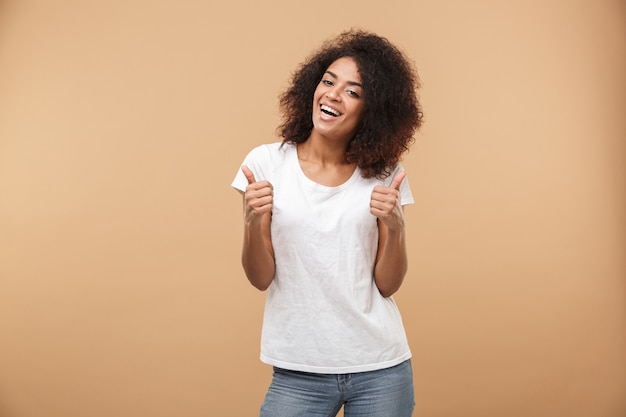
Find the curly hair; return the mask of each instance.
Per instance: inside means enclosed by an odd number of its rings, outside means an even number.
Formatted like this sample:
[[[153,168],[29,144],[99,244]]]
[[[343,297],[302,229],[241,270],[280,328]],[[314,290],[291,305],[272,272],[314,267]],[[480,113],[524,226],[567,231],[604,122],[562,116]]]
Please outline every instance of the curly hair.
[[[414,140],[414,135],[421,126],[423,115],[416,91],[420,85],[418,75],[412,64],[399,49],[386,39],[375,34],[359,30],[349,30],[323,43],[320,49],[301,64],[292,75],[290,85],[279,97],[279,105],[282,116],[282,123],[277,130],[285,143],[302,143],[308,139],[313,128],[312,111],[312,101],[316,88],[328,67],[339,58],[351,56],[356,62],[362,82],[365,102],[362,120],[346,151],[346,161],[357,165],[365,178],[386,178]]]

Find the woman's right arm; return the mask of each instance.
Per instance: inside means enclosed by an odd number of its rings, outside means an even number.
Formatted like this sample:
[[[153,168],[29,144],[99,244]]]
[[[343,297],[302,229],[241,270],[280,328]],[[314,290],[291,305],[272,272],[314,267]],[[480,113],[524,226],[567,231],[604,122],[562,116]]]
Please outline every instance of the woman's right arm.
[[[271,217],[273,202],[273,187],[268,181],[256,181],[254,176],[248,167],[243,166],[242,170],[248,181],[248,185],[244,194],[244,233],[242,255],[242,264],[247,277],[253,286],[262,291],[266,290],[274,279],[275,269],[274,255],[270,231]]]

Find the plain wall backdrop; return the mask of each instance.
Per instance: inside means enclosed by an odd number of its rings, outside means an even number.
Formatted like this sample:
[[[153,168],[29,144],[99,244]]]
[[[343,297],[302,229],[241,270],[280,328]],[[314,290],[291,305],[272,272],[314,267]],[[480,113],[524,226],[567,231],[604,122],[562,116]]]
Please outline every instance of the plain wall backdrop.
[[[142,0],[83,1],[0,0],[0,417],[239,417],[256,415],[271,376],[271,369],[257,360],[264,295],[248,284],[240,265],[242,202],[230,183],[246,153],[255,145],[276,141],[277,98],[297,65],[327,38],[353,26],[374,31],[400,46],[415,62],[421,77],[425,124],[404,161],[417,203],[406,210],[411,268],[397,296],[412,348],[418,417],[624,417],[626,408],[626,5],[623,0],[530,1],[458,0],[303,2],[272,0],[266,2]]]

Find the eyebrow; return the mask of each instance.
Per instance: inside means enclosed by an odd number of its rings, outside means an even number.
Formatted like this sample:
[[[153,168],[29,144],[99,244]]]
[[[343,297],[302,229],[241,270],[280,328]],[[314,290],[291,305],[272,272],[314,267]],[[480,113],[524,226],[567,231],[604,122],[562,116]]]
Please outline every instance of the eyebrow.
[[[363,87],[362,84],[354,81],[347,81],[347,84],[350,85],[358,86],[362,88]],[[328,70],[324,73],[330,74],[332,77],[337,78],[338,78],[336,74],[331,71],[328,71]]]

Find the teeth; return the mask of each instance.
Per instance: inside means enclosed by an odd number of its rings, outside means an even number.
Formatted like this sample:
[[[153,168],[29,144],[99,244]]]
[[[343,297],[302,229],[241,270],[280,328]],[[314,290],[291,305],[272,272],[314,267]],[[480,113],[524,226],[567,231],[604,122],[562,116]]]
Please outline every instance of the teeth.
[[[325,105],[321,105],[321,110],[334,116],[339,116],[340,114],[338,111],[330,107]]]

